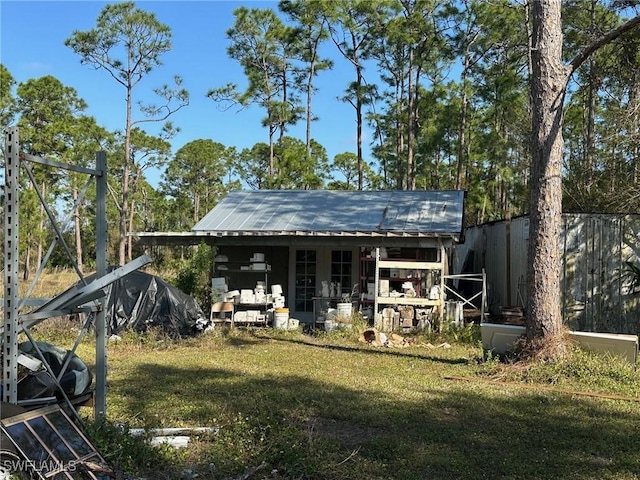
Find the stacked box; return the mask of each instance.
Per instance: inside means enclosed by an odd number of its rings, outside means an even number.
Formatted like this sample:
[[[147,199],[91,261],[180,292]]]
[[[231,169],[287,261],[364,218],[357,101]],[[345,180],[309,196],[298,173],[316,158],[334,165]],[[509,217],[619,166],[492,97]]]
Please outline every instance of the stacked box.
[[[240,303],[251,304],[256,303],[256,299],[253,290],[243,289],[240,292]]]
[[[379,288],[380,290],[379,295],[382,296],[389,296],[389,280],[380,280],[379,283]]]

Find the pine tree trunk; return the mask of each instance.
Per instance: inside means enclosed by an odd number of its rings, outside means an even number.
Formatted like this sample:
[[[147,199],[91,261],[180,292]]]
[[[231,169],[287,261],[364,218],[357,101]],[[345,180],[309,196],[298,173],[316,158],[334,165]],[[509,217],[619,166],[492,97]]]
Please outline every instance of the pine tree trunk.
[[[80,212],[79,207],[75,209],[74,218],[74,223],[76,255],[76,261],[78,269],[80,273],[84,273],[83,268],[83,256],[82,241],[80,219]],[[72,193],[74,204],[75,206],[77,204],[78,196],[79,196],[77,188],[74,187]]]
[[[39,223],[37,240],[36,255],[36,268],[40,268],[42,264],[43,258],[43,237],[45,230],[45,216],[46,214],[44,205],[41,203],[39,207]],[[46,198],[47,186],[46,182],[44,180],[41,184],[41,193],[44,199]]]
[[[358,185],[357,190],[359,191],[363,190],[364,178],[363,174],[364,170],[364,165],[362,143],[363,117],[363,111],[362,88],[364,81],[362,73],[362,67],[357,63],[356,70],[357,83],[356,104],[357,137],[357,151],[358,173]]]
[[[462,71],[461,87],[462,91],[461,106],[461,115],[459,129],[459,139],[457,164],[455,189],[458,190],[462,188],[462,178],[465,154],[466,150],[466,140],[465,136],[467,125],[466,126],[468,101],[467,94],[467,77],[469,66],[469,54],[468,47],[465,51],[463,73]]]
[[[395,153],[396,157],[396,171],[395,188],[398,190],[403,190],[404,166],[402,159],[404,154],[404,142],[401,101],[404,89],[404,79],[396,88],[396,107],[395,105],[396,113],[395,117],[396,125],[395,133],[396,137],[396,149]]]
[[[274,175],[275,171],[274,159],[275,155],[274,145],[274,141],[275,129],[271,124],[269,127],[269,157],[268,174],[269,180],[273,180]],[[263,188],[262,186],[259,188]]]
[[[417,88],[413,82],[414,67],[413,64],[413,49],[410,49],[409,54],[408,76],[407,107],[407,145],[406,178],[406,190],[415,190],[415,175],[414,152],[415,130],[415,102],[416,97],[415,92]]]
[[[118,261],[120,266],[124,265],[126,258],[127,236],[127,226],[129,210],[129,188],[130,174],[131,152],[131,141],[132,115],[131,111],[132,107],[132,86],[130,83],[127,88],[126,113],[125,143],[124,162],[122,177],[122,200],[120,209],[119,224]]]
[[[25,250],[25,256],[23,274],[23,279],[24,281],[28,281],[30,276],[31,254],[31,246],[29,240],[27,243],[27,247]]]
[[[532,78],[531,82],[532,102],[532,154],[533,158],[531,191],[529,239],[527,331],[527,340],[544,339],[543,344],[551,345],[561,332],[562,326],[560,286],[561,257],[559,238],[561,224],[562,194],[561,173],[563,142],[562,132],[563,112],[563,102],[568,74],[568,69],[562,61],[561,0],[537,0],[533,5]]]
[[[128,228],[128,232],[133,232],[133,226],[135,215],[136,206],[133,200],[130,202],[129,211]],[[127,249],[126,253],[127,257],[127,262],[132,262],[132,237],[127,235]]]

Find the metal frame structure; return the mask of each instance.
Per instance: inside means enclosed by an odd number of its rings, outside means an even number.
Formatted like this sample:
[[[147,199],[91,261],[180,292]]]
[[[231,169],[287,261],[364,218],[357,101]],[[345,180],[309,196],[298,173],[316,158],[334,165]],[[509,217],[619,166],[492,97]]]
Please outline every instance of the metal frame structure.
[[[106,417],[107,331],[104,288],[120,278],[151,262],[151,257],[143,256],[107,274],[107,228],[106,207],[107,185],[107,165],[105,152],[97,152],[95,169],[61,163],[20,152],[17,127],[10,127],[5,132],[5,159],[4,266],[4,320],[0,329],[2,344],[2,401],[19,405],[17,397],[18,371],[18,337],[22,332],[36,346],[30,328],[48,318],[75,313],[87,315],[83,325],[58,377],[53,372],[41,353],[40,358],[58,386],[60,379],[78,346],[93,324],[95,329],[96,341],[94,416]],[[96,181],[96,279],[87,283],[63,237],[57,221],[40,191],[28,163],[37,164],[87,174],[89,178],[65,222],[74,215],[92,181]],[[20,173],[21,167],[25,169],[56,235],[35,275],[24,298],[19,298],[19,207]],[[54,248],[59,241],[79,278],[79,282],[53,299],[41,303],[38,308],[23,314],[21,309],[38,303],[29,298]],[[66,401],[71,405],[71,400],[60,389]]]
[[[463,306],[468,306],[472,309],[477,308],[473,301],[480,298],[480,304],[479,315],[481,320],[484,321],[485,315],[487,298],[486,279],[486,274],[483,269],[482,273],[476,274],[453,274],[444,276],[445,280],[476,282],[481,283],[479,291],[467,298],[462,295],[445,283],[445,288],[446,292],[451,294],[453,300],[461,302]]]

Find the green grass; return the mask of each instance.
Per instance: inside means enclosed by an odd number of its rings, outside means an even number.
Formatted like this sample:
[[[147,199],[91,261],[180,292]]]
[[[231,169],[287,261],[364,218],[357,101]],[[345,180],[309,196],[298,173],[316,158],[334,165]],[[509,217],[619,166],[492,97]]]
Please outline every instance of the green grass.
[[[415,346],[403,348],[375,348],[357,341],[357,333],[310,336],[295,332],[260,330],[231,331],[220,329],[211,335],[179,341],[129,333],[108,349],[108,424],[92,426],[92,438],[110,462],[147,479],[178,479],[187,469],[205,479],[227,479],[262,465],[252,478],[336,479],[640,479],[640,401],[613,400],[517,386],[526,385],[615,394],[640,399],[640,374],[621,361],[576,351],[572,360],[555,364],[505,365],[491,359],[484,361],[475,330],[458,336],[468,341],[459,344],[451,338],[419,338]],[[219,427],[219,434],[193,436],[188,449],[152,448],[140,439],[127,438],[115,424],[131,427]],[[79,354],[88,363],[93,363],[93,344],[89,338],[81,346]],[[498,379],[509,383],[488,383],[486,379]],[[452,348],[437,347],[447,340]],[[53,336],[53,328],[39,333]],[[463,376],[467,381],[450,379]],[[66,328],[59,336],[70,334]]]

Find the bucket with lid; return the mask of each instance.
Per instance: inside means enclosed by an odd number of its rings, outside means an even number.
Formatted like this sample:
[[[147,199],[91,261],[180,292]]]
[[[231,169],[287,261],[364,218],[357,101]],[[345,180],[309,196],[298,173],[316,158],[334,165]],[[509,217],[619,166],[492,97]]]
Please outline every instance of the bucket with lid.
[[[277,329],[288,329],[289,317],[289,308],[274,308],[274,314],[273,327]]]

